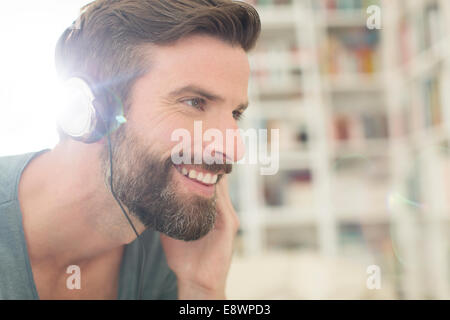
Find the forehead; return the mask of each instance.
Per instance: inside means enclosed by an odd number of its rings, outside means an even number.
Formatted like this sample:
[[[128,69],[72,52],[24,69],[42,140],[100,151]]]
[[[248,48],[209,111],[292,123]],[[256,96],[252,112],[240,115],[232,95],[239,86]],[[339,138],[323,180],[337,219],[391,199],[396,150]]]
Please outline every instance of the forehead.
[[[200,35],[195,35],[183,39],[169,45],[157,46],[153,46],[151,50],[151,62],[150,73],[155,81],[156,77],[159,85],[164,85],[171,88],[193,83],[204,87],[213,89],[234,92],[234,95],[246,93],[248,84],[249,72],[249,64],[246,52],[239,46],[233,46],[219,39],[210,36]]]

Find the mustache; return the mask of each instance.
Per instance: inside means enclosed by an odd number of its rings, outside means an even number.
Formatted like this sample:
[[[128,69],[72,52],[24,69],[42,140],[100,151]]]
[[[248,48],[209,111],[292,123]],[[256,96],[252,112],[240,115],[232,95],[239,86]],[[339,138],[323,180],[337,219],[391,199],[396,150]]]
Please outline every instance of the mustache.
[[[230,164],[201,164],[200,167],[205,170],[208,171],[215,173],[217,173],[221,172],[225,174],[228,174],[232,172],[232,165]]]
[[[194,157],[195,156],[191,156],[191,159],[189,164],[191,164],[206,171],[212,172],[212,173],[216,174],[220,172],[222,176],[222,174],[228,174],[232,172],[233,166],[232,164],[228,163],[222,163],[224,164],[218,163],[214,163],[210,164],[202,162],[201,164],[195,164]],[[179,154],[181,158],[182,156],[183,158],[183,153],[181,150]],[[171,161],[170,157],[169,160]]]

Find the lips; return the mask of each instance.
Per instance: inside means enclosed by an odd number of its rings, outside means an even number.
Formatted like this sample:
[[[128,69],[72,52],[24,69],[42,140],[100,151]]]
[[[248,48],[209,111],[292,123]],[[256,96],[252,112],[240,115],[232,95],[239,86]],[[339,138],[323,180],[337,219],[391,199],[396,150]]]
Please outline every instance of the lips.
[[[218,174],[213,174],[209,172],[197,170],[183,166],[175,166],[176,170],[188,178],[196,182],[199,182],[205,185],[210,186],[215,185],[218,179]]]

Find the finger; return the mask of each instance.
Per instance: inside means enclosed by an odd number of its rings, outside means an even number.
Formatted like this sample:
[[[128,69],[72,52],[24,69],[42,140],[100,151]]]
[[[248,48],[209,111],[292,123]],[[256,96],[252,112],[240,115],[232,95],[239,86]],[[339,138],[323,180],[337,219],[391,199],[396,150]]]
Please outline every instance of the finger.
[[[216,204],[217,212],[218,213],[216,222],[218,227],[222,226],[226,226],[233,232],[237,232],[240,222],[237,214],[232,204],[231,199],[229,195],[228,188],[228,183],[227,178],[225,175],[223,178],[223,183],[218,187],[217,202]]]

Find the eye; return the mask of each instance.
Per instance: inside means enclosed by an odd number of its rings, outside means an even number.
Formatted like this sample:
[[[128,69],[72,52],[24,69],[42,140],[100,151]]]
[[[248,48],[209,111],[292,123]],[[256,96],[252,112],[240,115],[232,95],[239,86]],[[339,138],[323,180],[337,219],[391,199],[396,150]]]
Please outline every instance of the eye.
[[[243,117],[243,113],[242,111],[238,111],[236,110],[232,112],[233,114],[233,118],[238,121],[242,119]]]
[[[204,110],[205,105],[206,103],[205,99],[199,98],[190,98],[182,101],[184,103],[192,107],[202,110]]]

